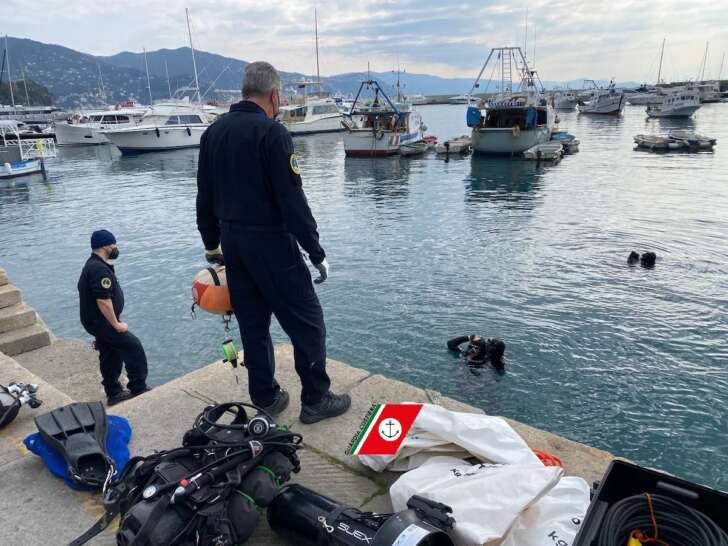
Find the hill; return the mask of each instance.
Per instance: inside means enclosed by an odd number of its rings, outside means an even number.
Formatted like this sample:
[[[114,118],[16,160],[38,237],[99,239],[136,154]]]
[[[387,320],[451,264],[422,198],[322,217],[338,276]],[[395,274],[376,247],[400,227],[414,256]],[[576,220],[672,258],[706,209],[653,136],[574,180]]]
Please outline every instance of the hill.
[[[16,104],[22,104],[28,106],[46,106],[52,104],[52,98],[48,89],[32,80],[29,79],[26,81],[13,82],[13,94]],[[12,104],[9,82],[3,82],[0,86],[0,104]]]

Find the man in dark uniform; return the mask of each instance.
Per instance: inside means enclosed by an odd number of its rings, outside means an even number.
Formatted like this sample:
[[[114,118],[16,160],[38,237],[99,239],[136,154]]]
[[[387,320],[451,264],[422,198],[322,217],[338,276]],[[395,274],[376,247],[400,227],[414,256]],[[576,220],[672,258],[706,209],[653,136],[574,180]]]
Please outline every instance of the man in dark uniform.
[[[107,260],[118,258],[119,252],[114,235],[106,230],[94,231],[91,237],[92,253],[85,265],[78,282],[81,322],[86,331],[95,337],[95,346],[99,353],[100,368],[103,386],[107,396],[107,405],[112,406],[149,390],[146,384],[147,372],[147,362],[145,352],[139,339],[130,332],[126,323],[119,321],[124,307],[124,295],[115,274],[114,267]],[[118,381],[125,363],[128,379],[128,391]]]
[[[269,331],[272,313],[292,341],[296,370],[302,383],[300,420],[305,423],[312,423],[347,412],[351,403],[350,396],[332,394],[326,368],[325,325],[321,306],[312,284],[311,276],[299,250],[300,244],[320,274],[316,283],[324,282],[328,275],[328,262],[319,242],[317,227],[304,194],[298,162],[290,135],[284,126],[274,119],[280,107],[280,77],[272,65],[257,61],[246,67],[243,85],[243,100],[234,105],[202,135],[198,169],[197,221],[209,262],[223,263],[221,243],[233,308],[240,327],[252,401],[274,415],[287,408],[290,396],[276,383],[273,345]]]

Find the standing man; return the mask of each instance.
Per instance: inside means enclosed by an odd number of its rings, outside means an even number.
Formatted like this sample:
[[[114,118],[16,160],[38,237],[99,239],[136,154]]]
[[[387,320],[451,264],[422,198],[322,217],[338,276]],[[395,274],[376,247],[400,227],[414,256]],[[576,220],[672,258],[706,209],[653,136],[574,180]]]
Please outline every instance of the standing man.
[[[81,322],[86,331],[95,337],[95,347],[99,352],[100,370],[102,377],[102,384],[107,396],[107,406],[112,406],[149,390],[146,384],[147,372],[147,362],[145,352],[139,339],[130,332],[127,324],[119,320],[124,307],[124,295],[116,277],[114,267],[107,261],[116,259],[120,254],[114,235],[106,230],[94,231],[91,237],[92,253],[85,265],[78,282]],[[119,381],[124,363],[127,371],[129,390],[125,390]]]
[[[311,276],[299,250],[299,244],[319,271],[318,283],[326,281],[329,266],[320,244],[316,224],[303,191],[299,165],[291,137],[285,127],[274,119],[279,112],[281,79],[273,66],[265,62],[253,62],[246,67],[242,91],[244,97],[202,135],[198,168],[197,221],[208,259],[211,263],[223,263],[222,246],[232,304],[240,327],[252,402],[275,416],[288,406],[289,396],[275,381],[274,351],[269,331],[272,313],[292,341],[296,369],[302,384],[300,420],[308,424],[343,414],[350,408],[351,400],[348,395],[335,395],[330,390],[330,380],[326,372],[325,324],[322,309],[312,284]]]

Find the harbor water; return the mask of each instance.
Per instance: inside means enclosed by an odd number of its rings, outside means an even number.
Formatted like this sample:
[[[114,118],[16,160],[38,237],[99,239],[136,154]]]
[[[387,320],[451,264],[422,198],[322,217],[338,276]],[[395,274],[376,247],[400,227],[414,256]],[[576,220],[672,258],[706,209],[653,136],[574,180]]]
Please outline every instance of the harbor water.
[[[487,413],[504,415],[711,486],[728,489],[728,161],[728,104],[704,105],[693,120],[645,120],[644,108],[628,107],[621,119],[561,113],[561,126],[581,139],[581,151],[554,166],[510,158],[436,158],[345,159],[340,134],[296,138],[305,187],[332,268],[328,282],[316,287],[326,313],[329,357],[432,389],[483,408]],[[0,263],[57,336],[88,338],[78,322],[77,278],[88,253],[89,232],[104,227],[116,233],[121,252],[116,269],[128,300],[123,318],[146,345],[152,385],[186,373],[220,357],[220,343],[227,337],[220,317],[190,312],[192,276],[205,265],[194,214],[196,149],[122,158],[111,146],[63,149],[57,159],[48,161],[49,174],[0,183]],[[500,376],[487,369],[475,375],[445,349],[447,338],[472,333],[502,338],[507,344],[508,373]],[[685,127],[719,138],[714,152],[658,154],[634,150],[633,135],[663,131]],[[466,133],[464,106],[419,106],[430,132],[441,139]],[[656,251],[658,258],[655,269],[627,266],[629,251]],[[274,341],[287,341],[278,326]]]

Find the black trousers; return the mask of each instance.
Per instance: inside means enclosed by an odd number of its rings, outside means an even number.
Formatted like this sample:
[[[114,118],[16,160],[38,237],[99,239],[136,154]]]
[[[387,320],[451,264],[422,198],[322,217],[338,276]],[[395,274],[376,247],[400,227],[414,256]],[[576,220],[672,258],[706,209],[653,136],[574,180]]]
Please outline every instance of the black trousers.
[[[274,315],[293,343],[295,368],[302,383],[301,401],[306,405],[318,403],[330,387],[330,380],[326,372],[326,332],[322,308],[313,286],[310,274],[293,236],[286,232],[271,232],[249,231],[238,225],[222,224],[221,241],[225,259],[227,280],[235,313],[240,329],[249,381],[249,394],[254,404],[270,405],[279,387],[275,379],[275,363],[273,345],[270,335],[271,316]]]
[[[128,379],[128,389],[133,393],[143,392],[147,387],[146,383],[148,368],[145,351],[139,339],[130,332],[118,333],[109,324],[87,329],[96,339],[96,347],[99,352],[100,371],[102,376],[102,384],[107,396],[113,396],[120,393],[123,389],[119,379],[125,364]]]

